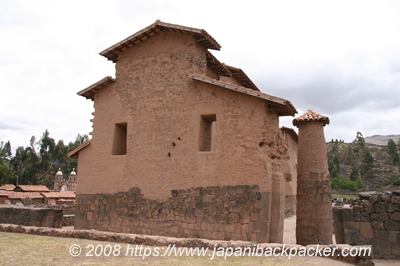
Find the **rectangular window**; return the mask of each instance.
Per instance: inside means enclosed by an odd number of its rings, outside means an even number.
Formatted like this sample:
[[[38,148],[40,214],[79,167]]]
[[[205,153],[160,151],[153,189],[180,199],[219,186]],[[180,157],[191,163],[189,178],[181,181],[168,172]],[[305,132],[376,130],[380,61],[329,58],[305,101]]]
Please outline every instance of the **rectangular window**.
[[[202,115],[200,121],[199,143],[199,151],[215,151],[216,149],[217,141],[216,119],[216,115],[214,114],[210,114],[212,115]]]
[[[114,133],[114,137],[112,149],[112,155],[125,155],[127,152],[127,123],[117,123],[115,124]]]

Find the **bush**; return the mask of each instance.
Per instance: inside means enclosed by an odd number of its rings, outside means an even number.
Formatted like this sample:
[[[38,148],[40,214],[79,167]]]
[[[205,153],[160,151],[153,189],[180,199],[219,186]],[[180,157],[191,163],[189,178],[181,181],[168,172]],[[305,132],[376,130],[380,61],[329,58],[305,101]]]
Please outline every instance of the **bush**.
[[[393,179],[393,182],[392,182],[394,186],[400,186],[400,177],[398,178]]]
[[[344,176],[340,176],[340,177],[331,179],[331,183],[332,189],[347,189],[352,191],[356,191],[363,187],[362,181],[360,180],[353,181],[348,178]]]

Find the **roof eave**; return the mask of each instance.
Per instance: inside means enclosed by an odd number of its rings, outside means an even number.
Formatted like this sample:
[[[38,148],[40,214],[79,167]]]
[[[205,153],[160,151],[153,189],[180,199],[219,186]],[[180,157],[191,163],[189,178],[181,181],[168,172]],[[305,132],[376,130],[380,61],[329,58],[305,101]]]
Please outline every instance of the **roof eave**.
[[[94,100],[94,96],[96,92],[109,85],[110,84],[115,82],[115,78],[114,80],[111,76],[106,76],[106,77],[88,87],[78,92],[77,94],[93,101]]]
[[[139,31],[119,42],[104,50],[99,54],[105,57],[109,60],[115,63],[118,61],[118,54],[125,50],[138,44],[148,39],[162,30],[169,30],[186,33],[192,34],[195,40],[202,46],[206,49],[220,50],[221,47],[215,39],[204,30],[195,28],[187,27],[175,24],[165,23],[158,20],[156,22],[145,28]]]
[[[79,152],[85,148],[90,144],[90,140],[86,141],[80,145],[79,146],[68,153],[67,152],[67,157],[69,157],[75,159],[79,158]]]
[[[274,111],[280,116],[293,116],[298,112],[291,103],[290,101],[277,97],[273,96],[248,88],[236,85],[223,82],[213,79],[207,77],[203,77],[191,75],[187,76],[194,80],[206,83],[225,88],[230,90],[235,91],[255,97],[266,100],[272,104],[268,107]]]

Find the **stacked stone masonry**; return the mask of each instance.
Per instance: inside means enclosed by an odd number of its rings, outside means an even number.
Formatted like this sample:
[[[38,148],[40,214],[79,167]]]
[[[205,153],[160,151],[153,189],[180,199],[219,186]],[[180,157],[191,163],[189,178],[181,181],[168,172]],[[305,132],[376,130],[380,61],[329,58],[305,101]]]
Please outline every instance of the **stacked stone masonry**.
[[[171,190],[172,196],[163,202],[144,198],[139,188],[135,187],[126,192],[122,192],[111,194],[92,194],[88,195],[78,194],[77,199],[77,208],[75,214],[75,229],[93,229],[107,231],[139,234],[160,235],[175,237],[188,237],[227,240],[239,240],[258,241],[259,237],[268,234],[269,224],[262,220],[262,197],[268,197],[260,193],[258,185],[241,185],[239,186],[209,187],[198,187],[185,190]]]
[[[61,228],[63,221],[63,211],[50,208],[40,208],[30,207],[2,205],[0,208],[0,223],[12,224],[29,226],[46,227]]]
[[[297,227],[303,228],[304,230],[296,230],[296,236],[301,238],[304,244],[315,244],[319,243],[324,244],[331,244],[330,241],[323,241],[326,239],[331,239],[332,227],[331,219],[332,215],[331,206],[332,206],[331,199],[331,187],[329,177],[329,173],[311,173],[309,180],[303,178],[298,183],[298,190],[297,201],[305,203],[299,205],[297,209]],[[329,219],[329,223],[325,222]]]
[[[377,193],[379,192],[365,192],[359,193],[359,199],[352,201],[351,205],[338,206],[334,206],[333,213],[336,242],[340,244],[344,243],[352,245],[372,245],[374,258],[396,259],[400,259],[400,191]]]

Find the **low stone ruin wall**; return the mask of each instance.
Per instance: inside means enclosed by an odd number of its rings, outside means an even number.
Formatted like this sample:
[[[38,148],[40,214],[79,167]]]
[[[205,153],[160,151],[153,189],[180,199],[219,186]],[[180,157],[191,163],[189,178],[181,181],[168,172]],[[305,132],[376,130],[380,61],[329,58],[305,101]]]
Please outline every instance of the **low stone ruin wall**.
[[[374,258],[396,259],[400,259],[400,191],[379,193],[377,192],[365,192],[359,193],[359,199],[355,200],[350,204],[339,205],[333,207],[333,214],[336,242],[339,244],[362,245],[372,245]]]
[[[265,216],[269,207],[269,193],[260,193],[258,185],[243,185],[239,186],[209,187],[200,187],[184,190],[171,190],[172,196],[163,202],[144,198],[137,187],[131,189],[127,192],[122,192],[111,194],[92,194],[88,195],[78,194],[76,200],[75,229],[93,229],[105,231],[178,237],[198,237],[210,239],[233,240],[248,240],[262,242],[267,242],[269,230],[268,220]]]
[[[0,205],[0,223],[12,224],[29,226],[46,227],[61,228],[63,219],[63,211],[50,208],[40,208],[20,206],[10,205]]]
[[[68,214],[63,216],[63,221],[62,225],[63,227],[70,226],[74,226],[75,219],[75,215],[71,214]]]
[[[63,217],[62,226],[74,226],[75,216],[75,205],[55,205],[43,204],[39,204],[37,205],[33,205],[30,207],[43,208],[48,208],[56,210],[62,210],[63,212]]]

